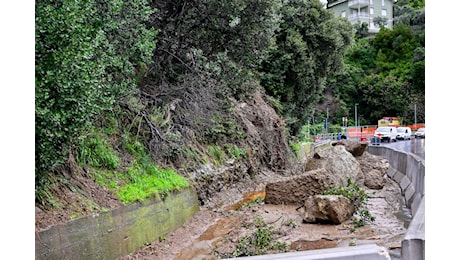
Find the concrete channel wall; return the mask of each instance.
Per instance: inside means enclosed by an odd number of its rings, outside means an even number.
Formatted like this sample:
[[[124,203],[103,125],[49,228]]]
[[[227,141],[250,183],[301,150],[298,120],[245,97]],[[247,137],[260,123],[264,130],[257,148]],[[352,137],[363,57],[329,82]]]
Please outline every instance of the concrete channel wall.
[[[399,184],[407,206],[411,211],[412,215],[410,223],[401,245],[401,260],[425,260],[425,164],[424,160],[417,156],[412,154],[396,150],[390,147],[378,146],[368,146],[368,152],[372,154],[381,156],[388,159],[391,167],[387,175]]]
[[[35,244],[35,259],[44,259],[49,260],[60,259],[114,259],[132,252],[142,246],[163,236],[184,224],[189,219],[199,210],[197,195],[195,189],[191,188],[171,194],[163,200],[155,200],[127,205],[114,210],[96,215],[79,218],[65,224],[54,226],[46,230],[39,231],[36,235]],[[399,151],[383,146],[368,146],[369,153],[387,158],[391,166],[387,175],[399,183],[407,206],[411,210],[412,216],[408,229],[401,244],[401,260],[425,260],[425,165],[424,160],[414,155]],[[278,259],[382,259],[382,249],[374,245],[370,247],[359,248],[359,253],[354,247],[327,250],[329,251],[312,250],[294,255],[286,254],[277,254]],[[251,259],[267,259],[265,258],[247,258]],[[309,258],[305,258],[307,254]]]
[[[57,260],[68,259],[115,259],[121,256],[127,255],[148,243],[158,239],[182,225],[194,215],[199,209],[197,194],[195,189],[190,188],[169,194],[164,200],[152,200],[140,203],[134,203],[111,211],[76,219],[65,224],[54,226],[46,230],[39,231],[35,239],[35,259]]]

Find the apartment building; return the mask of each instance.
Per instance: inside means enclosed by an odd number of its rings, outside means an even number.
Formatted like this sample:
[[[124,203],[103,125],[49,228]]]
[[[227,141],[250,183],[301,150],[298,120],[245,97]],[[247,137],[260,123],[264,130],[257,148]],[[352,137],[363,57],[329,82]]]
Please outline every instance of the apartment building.
[[[334,0],[329,0],[326,7],[337,15],[346,18],[353,24],[360,24],[364,22],[368,24],[369,33],[373,34],[378,33],[380,29],[379,26],[373,23],[373,18],[378,17],[387,18],[387,24],[384,26],[391,29],[393,24],[393,0],[340,0],[332,1]]]

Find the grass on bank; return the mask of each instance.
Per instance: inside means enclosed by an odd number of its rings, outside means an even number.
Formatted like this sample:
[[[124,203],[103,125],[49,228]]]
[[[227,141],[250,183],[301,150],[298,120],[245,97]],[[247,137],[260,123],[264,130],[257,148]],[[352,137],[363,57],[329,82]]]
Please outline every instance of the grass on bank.
[[[119,154],[115,151],[107,140],[109,138],[103,133],[94,131],[83,139],[77,152],[77,162],[81,165],[85,165],[90,168],[94,178],[97,183],[113,192],[120,200],[124,205],[136,201],[144,201],[145,199],[153,197],[162,198],[170,192],[176,190],[190,186],[187,179],[178,174],[174,170],[160,168],[154,163],[144,145],[128,136],[124,136],[125,149],[133,158],[130,163],[130,166],[125,169],[120,168],[120,159]]]

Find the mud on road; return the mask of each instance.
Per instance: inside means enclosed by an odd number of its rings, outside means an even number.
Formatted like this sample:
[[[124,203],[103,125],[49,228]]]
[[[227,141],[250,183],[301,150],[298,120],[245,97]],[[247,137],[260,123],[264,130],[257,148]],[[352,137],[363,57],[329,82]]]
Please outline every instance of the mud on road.
[[[285,246],[284,250],[295,251],[350,246],[366,244],[376,244],[391,250],[398,249],[406,231],[408,220],[401,217],[401,192],[397,183],[387,177],[387,183],[382,190],[373,190],[365,189],[367,194],[371,196],[367,203],[369,212],[375,217],[375,221],[355,229],[351,220],[338,225],[302,224],[302,209],[297,206],[289,205],[272,205],[263,203],[264,191],[257,191],[241,194],[241,199],[230,205],[209,207],[201,207],[199,212],[191,219],[178,229],[126,256],[119,258],[119,260],[138,259],[187,260],[219,259],[242,255],[241,241],[255,233],[262,223],[271,232],[270,243]],[[280,252],[279,247],[278,250],[266,250],[263,254]],[[226,195],[224,190],[222,196],[235,196],[235,194],[230,195],[231,191]]]

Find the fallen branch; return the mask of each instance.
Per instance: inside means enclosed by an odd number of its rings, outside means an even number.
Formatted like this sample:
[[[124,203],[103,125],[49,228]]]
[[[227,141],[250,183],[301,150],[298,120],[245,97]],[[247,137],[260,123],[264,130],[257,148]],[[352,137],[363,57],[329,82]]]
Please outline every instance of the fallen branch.
[[[151,131],[152,140],[156,139],[155,138],[155,133],[162,141],[169,142],[168,140],[164,138],[158,130],[152,123],[148,118],[145,113],[142,113],[142,116],[148,125]]]

